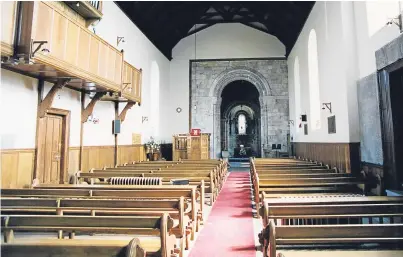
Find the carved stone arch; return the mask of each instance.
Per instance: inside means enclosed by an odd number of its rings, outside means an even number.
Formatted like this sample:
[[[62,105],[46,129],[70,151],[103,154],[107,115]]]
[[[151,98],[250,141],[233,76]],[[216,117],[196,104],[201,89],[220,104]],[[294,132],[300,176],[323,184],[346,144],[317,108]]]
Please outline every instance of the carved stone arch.
[[[259,72],[251,68],[247,67],[233,67],[235,68],[228,69],[219,74],[214,80],[210,89],[209,95],[211,96],[220,97],[225,87],[232,82],[242,80],[247,81],[254,85],[258,91],[260,97],[272,95],[272,91],[268,82],[264,76]]]

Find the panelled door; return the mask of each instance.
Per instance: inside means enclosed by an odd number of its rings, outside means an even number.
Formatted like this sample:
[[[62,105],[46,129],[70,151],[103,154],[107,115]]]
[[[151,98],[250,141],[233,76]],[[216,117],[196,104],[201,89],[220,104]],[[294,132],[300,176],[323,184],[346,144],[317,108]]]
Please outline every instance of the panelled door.
[[[64,124],[62,116],[54,115],[47,115],[39,120],[38,151],[38,156],[37,177],[40,183],[48,183],[57,184],[62,182],[61,171],[62,157],[63,133],[63,126]]]

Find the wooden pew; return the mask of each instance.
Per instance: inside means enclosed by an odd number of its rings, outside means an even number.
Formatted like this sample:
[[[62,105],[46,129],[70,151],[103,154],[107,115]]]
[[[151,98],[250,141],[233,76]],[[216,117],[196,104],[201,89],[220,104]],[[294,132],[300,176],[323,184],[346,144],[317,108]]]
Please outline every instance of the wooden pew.
[[[67,185],[40,185],[33,189],[2,189],[1,192],[2,197],[26,197],[30,198],[34,197],[49,198],[61,197],[62,198],[80,198],[103,199],[179,199],[183,197],[191,203],[191,207],[190,214],[193,226],[192,231],[191,238],[193,241],[197,228],[197,224],[203,221],[203,210],[204,192],[202,189],[201,198],[201,203],[199,206],[196,202],[197,196],[196,187],[192,186],[113,186]]]
[[[166,213],[159,217],[96,217],[74,216],[37,216],[33,217],[28,215],[20,215],[2,216],[2,229],[4,234],[5,244],[10,243],[14,241],[19,242],[14,237],[14,233],[26,231],[35,232],[57,232],[59,240],[64,237],[60,231],[69,233],[69,238],[73,239],[76,234],[98,233],[135,235],[139,239],[141,247],[150,255],[166,257],[172,257],[178,254],[180,249],[175,246],[176,239],[173,235],[169,235],[169,231],[173,225],[173,221]]]
[[[185,178],[189,180],[190,185],[197,185],[201,187],[202,183],[204,186],[204,190],[209,193],[212,193],[211,202],[211,206],[216,198],[219,192],[222,187],[222,180],[220,181],[218,176],[214,175],[213,171],[175,171],[177,170],[168,173],[168,171],[159,171],[145,172],[133,170],[121,170],[117,169],[97,170],[93,169],[90,173],[83,173],[81,172],[76,174],[76,178],[79,183],[84,180],[89,182],[91,185],[95,185],[97,180],[102,180],[104,181],[97,184],[109,184],[108,182],[111,178],[122,177],[145,177],[145,178],[149,177],[162,178],[162,185],[170,185],[172,180],[177,179],[181,179]]]
[[[163,185],[171,185],[171,180],[178,179],[189,179],[190,185],[196,185],[200,186],[203,182],[207,193],[213,193],[214,195],[212,198],[213,203],[220,189],[215,187],[220,185],[218,178],[212,171],[178,171],[174,170],[170,171],[157,171],[147,172],[131,170],[111,170],[93,170],[89,173],[77,173],[77,181],[88,181],[92,185],[96,184],[96,180],[103,179],[104,182],[97,183],[99,184],[108,184],[109,179],[116,177],[152,177],[161,178]]]
[[[114,215],[121,216],[156,216],[160,217],[163,213],[168,213],[172,219],[176,219],[175,225],[170,231],[181,240],[181,249],[187,248],[188,250],[191,230],[191,224],[190,217],[185,212],[188,206],[183,197],[178,200],[134,200],[120,199],[120,201],[104,199],[80,199],[58,198],[7,198],[1,197],[2,214],[13,215],[79,215],[102,216],[110,216]]]
[[[92,257],[144,257],[146,253],[144,249],[140,245],[140,239],[134,238],[131,240],[122,240],[110,239],[106,240],[86,239],[61,240],[55,239],[41,239],[13,242],[5,244],[1,244],[1,252],[3,256],[14,257],[22,257],[26,256],[35,257],[53,256],[62,257],[77,257],[81,256]]]
[[[381,197],[377,196],[347,197],[327,197],[324,196],[316,198],[307,198],[265,199],[262,206],[259,210],[265,228],[268,225],[269,219],[278,219],[278,215],[283,215],[284,219],[288,219],[287,215],[303,217],[305,214],[313,218],[315,214],[319,215],[334,214],[334,217],[343,217],[364,216],[365,213],[369,215],[365,217],[392,216],[403,216],[403,197]]]
[[[283,246],[294,246],[292,245],[307,246],[329,245],[338,246],[348,244],[362,245],[366,243],[387,244],[387,245],[396,244],[391,247],[396,247],[403,244],[403,224],[387,224],[345,225],[329,225],[285,226],[276,226],[273,221],[271,221],[263,236],[265,242],[264,245],[263,252],[265,257],[277,257],[277,248]],[[327,252],[323,252],[324,257]]]
[[[292,179],[276,179],[260,180],[258,174],[255,174],[253,181],[253,188],[256,207],[258,209],[260,206],[261,193],[272,194],[283,194],[326,193],[334,193],[363,194],[365,188],[361,190],[358,186],[365,185],[365,181],[356,180],[353,178],[330,178],[298,179],[300,178]]]

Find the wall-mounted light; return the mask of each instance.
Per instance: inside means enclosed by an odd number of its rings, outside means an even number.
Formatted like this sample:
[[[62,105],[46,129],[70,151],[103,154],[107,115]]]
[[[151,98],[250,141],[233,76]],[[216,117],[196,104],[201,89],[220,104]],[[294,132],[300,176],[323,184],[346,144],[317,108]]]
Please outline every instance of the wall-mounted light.
[[[289,125],[292,125],[293,127],[294,123],[294,120],[290,120],[288,121]]]
[[[332,107],[331,102],[327,103],[322,103],[322,110],[325,110],[327,108],[330,112],[331,114],[332,112]]]
[[[401,14],[396,17],[389,20],[389,21],[385,24],[389,27],[393,25],[393,24],[399,27],[400,32],[403,32],[403,27],[402,16]]]
[[[122,44],[125,43],[125,38],[123,37],[119,37],[118,35],[117,40],[117,45],[118,47],[121,42]]]
[[[36,45],[35,51],[34,49],[31,55],[33,58],[35,54],[36,54],[40,49],[42,54],[46,55],[50,53],[50,50],[48,48],[44,47],[43,46],[43,45],[48,43],[48,41],[32,41],[32,48],[33,50]]]
[[[142,123],[145,123],[143,122],[148,121],[148,117],[146,116],[142,116]]]

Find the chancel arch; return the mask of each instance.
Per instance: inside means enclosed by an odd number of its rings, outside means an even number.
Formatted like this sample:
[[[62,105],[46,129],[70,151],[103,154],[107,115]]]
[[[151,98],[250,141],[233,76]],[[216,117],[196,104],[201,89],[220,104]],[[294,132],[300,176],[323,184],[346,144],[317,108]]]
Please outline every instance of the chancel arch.
[[[227,151],[230,157],[242,157],[259,156],[261,155],[260,146],[260,136],[261,132],[260,125],[260,112],[259,93],[254,85],[249,82],[242,80],[230,82],[222,91],[221,98],[221,145],[222,151]]]
[[[223,138],[222,122],[224,110],[222,108],[224,100],[222,96],[228,86],[243,80],[244,85],[252,85],[256,94],[253,101],[246,101],[242,99],[234,100],[233,103],[238,102],[244,106],[248,106],[255,110],[259,133],[259,140],[255,140],[254,153],[258,157],[266,151],[267,155],[273,154],[269,149],[273,143],[280,144],[286,148],[289,131],[288,121],[289,117],[288,108],[288,93],[287,64],[285,60],[280,58],[270,58],[266,59],[246,60],[233,59],[191,61],[191,66],[190,105],[190,128],[198,128],[207,133],[211,133],[211,137],[210,146],[212,150],[211,155],[212,158],[221,158],[223,149]],[[252,102],[257,108],[251,105]]]

